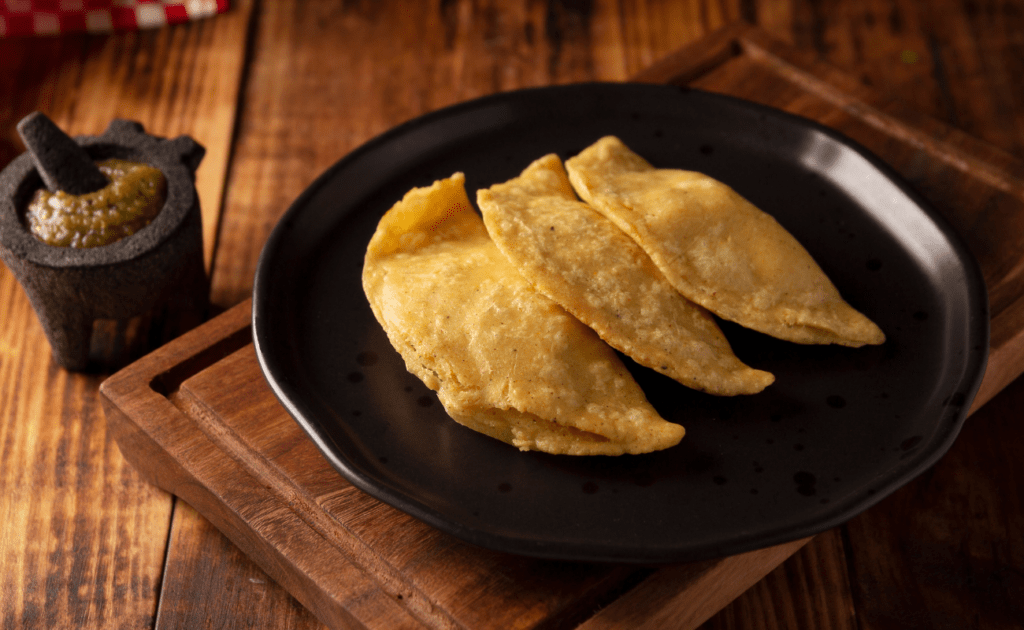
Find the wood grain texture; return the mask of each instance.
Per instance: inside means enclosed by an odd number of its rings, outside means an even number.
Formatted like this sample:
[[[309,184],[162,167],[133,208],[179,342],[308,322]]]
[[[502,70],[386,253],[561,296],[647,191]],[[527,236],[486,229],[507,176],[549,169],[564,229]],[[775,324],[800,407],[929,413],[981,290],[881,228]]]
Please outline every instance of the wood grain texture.
[[[176,498],[166,566],[166,576],[156,617],[156,628],[229,628],[235,626],[281,630],[315,630],[327,627],[246,557],[241,550],[188,504]],[[234,606],[226,606],[221,597],[222,592],[231,593]]]
[[[857,78],[864,84],[898,96],[910,108],[961,129],[1019,158],[1024,158],[1024,128],[1022,124],[1024,43],[1019,35],[1024,29],[1024,12],[1018,2],[1003,0],[937,0],[932,2],[873,0],[832,0],[817,2],[756,2],[754,23],[772,35]]]
[[[113,628],[125,623],[143,627],[151,624],[160,577],[170,505],[169,496],[141,480],[106,436],[106,421],[94,396],[100,377],[69,375],[53,365],[42,333],[33,331],[3,344],[6,350],[20,350],[17,355],[5,353],[0,359],[0,442],[0,514],[5,522],[0,535],[0,591],[3,603],[0,625],[6,628],[82,627]],[[8,284],[0,279],[0,299],[10,314],[30,318],[20,299],[9,299]],[[36,381],[40,387],[26,387],[26,381]]]
[[[23,291],[5,267],[0,267],[0,517],[5,522],[0,537],[0,626],[7,628],[147,628],[154,624],[172,504],[171,496],[142,480],[107,436],[107,424],[96,393],[103,374],[69,374],[53,365],[49,347]],[[136,119],[157,135],[191,134],[209,150],[199,173],[199,187],[207,231],[207,253],[211,255],[228,155],[244,42],[247,2],[238,2],[238,13],[218,20],[147,32],[0,41],[0,165],[4,165],[24,150],[14,128],[18,120],[34,110],[44,111],[71,134],[99,134],[115,116]]]
[[[578,626],[580,630],[608,630],[618,628],[629,628],[637,630],[651,630],[667,628],[694,628],[717,613],[737,596],[737,592],[724,586],[742,585],[743,593],[811,540],[802,539],[771,548],[758,550],[722,560],[680,565],[659,570],[634,588],[599,611],[595,615]]]
[[[445,104],[507,88],[591,79],[619,80],[735,18],[743,18],[853,78],[841,91],[855,93],[858,86],[895,96],[883,110],[912,118],[921,112],[999,148],[969,168],[989,168],[989,181],[998,183],[1024,155],[1024,4],[1018,0],[668,0],[437,1],[410,8],[401,2],[309,3],[235,1],[231,13],[206,23],[112,36],[0,40],[0,166],[22,151],[13,124],[24,114],[41,108],[75,133],[98,133],[114,114],[140,118],[157,134],[189,133],[206,145],[224,147],[207,155],[199,174],[204,213],[209,217],[228,181],[224,229],[206,221],[207,237],[216,231],[222,250],[214,255],[215,299],[225,307],[247,298],[258,249],[283,210],[313,177],[359,143],[400,121]],[[14,524],[0,532],[0,627],[196,627],[214,618],[226,628],[253,627],[249,615],[220,616],[208,606],[247,611],[259,606],[253,594],[234,587],[259,572],[243,554],[225,552],[222,535],[191,509],[175,509],[171,531],[171,499],[140,481],[102,437],[108,432],[94,395],[98,377],[70,377],[53,368],[41,333],[20,289],[4,268],[0,268],[0,513]],[[818,538],[704,626],[717,628],[848,627],[839,613],[852,601],[861,628],[930,627],[1016,627],[1021,599],[1019,539],[1021,508],[1015,496],[1014,444],[1019,443],[1019,380],[973,416],[950,456],[936,467],[932,483],[926,478],[856,520],[821,551]],[[1024,361],[1024,322],[1011,314],[994,327],[997,365]],[[270,627],[300,627],[309,616],[282,604],[289,597],[280,586],[267,584],[271,605],[252,617]],[[235,63],[244,64],[249,81],[239,101],[238,161],[229,169],[230,143],[230,76]],[[819,576],[802,585],[804,567],[837,564],[850,549],[850,593],[836,592]],[[1013,209],[996,198],[991,223],[966,228],[1013,230]],[[213,575],[204,599],[193,584],[198,568]],[[1011,256],[996,276],[1013,279],[1024,272]],[[987,399],[1014,376],[1008,372],[988,379]],[[253,45],[247,55],[243,27],[254,10]],[[998,297],[1005,313],[1020,313],[1024,303]],[[167,574],[161,584],[159,563],[170,535]],[[163,592],[160,621],[154,621],[158,588]],[[188,614],[192,600],[212,615]],[[900,542],[916,537],[926,542],[908,550]],[[972,457],[952,459],[962,445]],[[207,64],[219,54],[227,63]]]
[[[925,629],[968,627],[1012,629],[1021,627],[1024,616],[1024,543],[1019,533],[1024,530],[1024,496],[1019,490],[1024,482],[1024,472],[1016,452],[1024,436],[1021,412],[1024,407],[1024,380],[1019,379],[971,417],[949,453],[929,471],[848,524],[849,556],[854,598],[861,629],[886,630],[911,627]]]
[[[787,630],[791,628],[833,630],[859,630],[858,620],[852,597],[841,529],[837,528],[818,535],[788,560],[702,626],[702,630],[716,630],[738,628],[753,630]]]
[[[325,608],[321,600],[305,598],[304,605],[321,613],[321,618],[333,628],[366,627],[359,619],[372,619],[383,628],[415,628],[417,623],[371,578],[342,558],[337,563],[316,554],[288,557],[289,548],[316,550],[325,544],[322,536],[299,519],[285,517],[294,514],[285,499],[263,493],[264,484],[224,452],[178,408],[188,408],[190,401],[177,395],[182,380],[206,366],[229,357],[248,341],[248,304],[243,304],[201,327],[211,335],[186,334],[132,365],[139,368],[104,381],[101,388],[113,435],[127,457],[138,469],[147,471],[152,482],[189,500],[219,531],[226,533],[246,556],[266,559],[264,567],[284,589],[297,593],[310,593],[306,581],[328,582],[333,607]],[[173,595],[189,589],[189,585],[164,583],[161,595],[171,599],[160,611],[167,610],[166,627],[193,627],[204,623],[206,609],[195,609]],[[238,602],[245,594],[226,588],[233,581],[210,583],[209,597],[234,613],[219,618],[221,622],[246,627],[250,624],[248,612]],[[251,565],[222,557],[211,560],[224,577],[253,572]],[[256,536],[245,512],[266,520],[267,539]],[[180,352],[191,358],[182,368],[167,370],[166,358]],[[180,553],[185,561],[174,561],[178,570],[197,560],[185,547],[168,553],[172,559]],[[128,419],[132,417],[161,418],[144,429]],[[167,576],[192,581],[196,577],[175,572]],[[296,559],[302,560],[296,572],[289,569]],[[224,507],[244,506],[242,514]],[[271,625],[284,623],[280,618],[267,620]],[[196,521],[185,514],[185,527]],[[127,404],[109,404],[113,400],[125,400]],[[276,614],[285,615],[288,611],[281,607]],[[176,607],[176,600],[187,604]]]

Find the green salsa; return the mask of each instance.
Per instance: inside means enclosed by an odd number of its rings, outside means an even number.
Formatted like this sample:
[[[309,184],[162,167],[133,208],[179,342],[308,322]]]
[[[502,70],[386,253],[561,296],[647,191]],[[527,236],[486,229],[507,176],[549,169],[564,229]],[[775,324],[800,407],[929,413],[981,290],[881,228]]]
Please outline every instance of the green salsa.
[[[163,207],[166,197],[167,185],[165,177],[159,170],[148,165],[116,159],[97,162],[97,166],[111,182],[102,189],[82,195],[73,195],[60,191],[53,193],[45,189],[37,191],[27,209],[26,218],[30,231],[39,240],[52,246],[84,248],[110,244],[136,232],[150,223]]]

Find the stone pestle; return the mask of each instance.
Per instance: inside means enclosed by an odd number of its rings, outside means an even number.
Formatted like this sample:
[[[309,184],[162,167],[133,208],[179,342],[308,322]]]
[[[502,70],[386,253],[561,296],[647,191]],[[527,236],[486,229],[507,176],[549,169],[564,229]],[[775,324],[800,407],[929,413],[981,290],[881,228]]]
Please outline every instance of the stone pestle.
[[[60,191],[75,195],[90,193],[105,187],[110,183],[107,177],[101,172],[87,152],[42,112],[34,112],[21,120],[17,126],[17,131],[26,146],[38,173],[49,191],[53,193]]]

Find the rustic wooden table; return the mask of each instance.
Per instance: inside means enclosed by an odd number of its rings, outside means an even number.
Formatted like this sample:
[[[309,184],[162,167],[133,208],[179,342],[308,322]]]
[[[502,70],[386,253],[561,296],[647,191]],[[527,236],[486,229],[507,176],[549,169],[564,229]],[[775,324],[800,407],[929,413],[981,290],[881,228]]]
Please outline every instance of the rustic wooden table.
[[[114,117],[136,119],[157,135],[190,134],[209,151],[198,173],[213,301],[222,310],[248,299],[259,248],[285,208],[318,174],[360,143],[416,115],[484,94],[521,87],[630,78],[671,52],[740,19],[906,105],[991,144],[993,160],[1016,169],[1024,158],[1024,0],[826,0],[643,0],[363,2],[235,0],[229,13],[208,20],[146,32],[0,40],[0,168],[23,151],[14,126],[26,114],[41,109],[72,134],[99,134]],[[97,388],[110,373],[69,374],[56,366],[27,298],[8,270],[0,269],[0,628],[315,628],[323,625],[190,506],[143,480],[110,439]],[[706,628],[1024,628],[1024,469],[1017,454],[1023,438],[1024,379],[1017,378],[971,416],[952,450],[925,474],[852,521],[819,536],[702,626]],[[1019,215],[1004,224],[1023,231]],[[1005,277],[1024,274],[1019,263]]]

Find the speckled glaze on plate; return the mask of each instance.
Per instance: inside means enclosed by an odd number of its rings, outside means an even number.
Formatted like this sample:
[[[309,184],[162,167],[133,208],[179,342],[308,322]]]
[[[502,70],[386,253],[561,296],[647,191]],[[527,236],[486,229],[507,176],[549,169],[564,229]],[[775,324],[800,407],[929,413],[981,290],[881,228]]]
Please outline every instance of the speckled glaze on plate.
[[[628,84],[581,84],[504,93],[461,104],[410,121],[368,142],[328,170],[296,200],[273,232],[262,253],[255,281],[252,326],[259,363],[276,395],[342,476],[369,494],[466,541],[501,551],[555,559],[644,563],[687,561],[734,554],[811,535],[842,523],[894,491],[936,461],[954,441],[980,383],[988,351],[987,293],[978,266],[960,239],[938,215],[886,165],[850,140],[813,122],[741,100],[675,87]],[[723,330],[743,362],[776,374],[776,382],[759,395],[720,399],[693,391],[626,360],[652,403],[666,419],[684,424],[688,433],[679,446],[650,455],[578,458],[522,452],[454,423],[429,389],[408,373],[369,309],[360,281],[363,253],[381,215],[409,190],[462,170],[472,200],[477,189],[514,177],[533,159],[552,151],[566,159],[608,133],[617,136],[656,166],[699,170],[725,182],[772,215],[804,244],[850,303],[876,321],[889,337],[884,345],[859,349],[795,345],[724,323]]]

